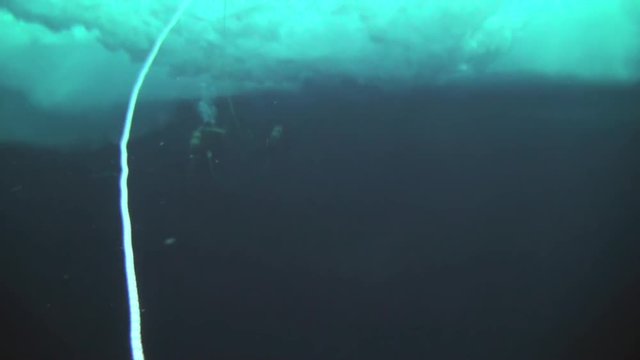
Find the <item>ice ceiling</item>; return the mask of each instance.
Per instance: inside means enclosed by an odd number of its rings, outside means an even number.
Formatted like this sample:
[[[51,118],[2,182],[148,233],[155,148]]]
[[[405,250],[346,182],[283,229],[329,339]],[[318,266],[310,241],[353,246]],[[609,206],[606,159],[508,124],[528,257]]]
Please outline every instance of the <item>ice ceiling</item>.
[[[524,0],[431,0],[322,0],[194,0],[163,48],[142,92],[142,99],[176,99],[244,93],[264,89],[294,89],[307,79],[327,76],[352,77],[363,83],[395,87],[490,79],[494,77],[525,78],[533,76],[571,79],[584,82],[628,83],[640,80],[640,0],[568,0],[546,1]],[[86,128],[86,113],[100,113],[100,109],[124,105],[139,66],[155,37],[178,5],[179,0],[3,0],[0,4],[0,87],[3,98],[0,102],[0,141],[48,142],[34,128],[48,122],[43,118],[62,116],[80,139],[91,132],[80,128],[69,114],[81,114]],[[121,117],[106,116],[91,121],[92,128],[108,127],[107,122],[120,126]]]

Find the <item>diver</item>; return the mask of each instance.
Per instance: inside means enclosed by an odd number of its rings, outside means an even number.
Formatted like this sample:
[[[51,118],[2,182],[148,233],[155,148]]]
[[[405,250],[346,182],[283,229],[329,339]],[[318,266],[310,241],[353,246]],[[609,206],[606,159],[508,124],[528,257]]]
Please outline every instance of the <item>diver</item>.
[[[205,102],[201,101],[198,105],[198,109],[203,119],[203,123],[192,133],[189,144],[189,149],[190,173],[194,173],[197,169],[205,164],[211,177],[216,178],[217,173],[214,169],[219,167],[227,147],[227,130],[217,125],[215,118],[215,111]]]
[[[288,148],[288,144],[286,135],[284,127],[282,124],[275,124],[272,128],[265,142],[265,152],[266,158],[265,167],[270,167],[273,163],[282,159],[284,155]]]

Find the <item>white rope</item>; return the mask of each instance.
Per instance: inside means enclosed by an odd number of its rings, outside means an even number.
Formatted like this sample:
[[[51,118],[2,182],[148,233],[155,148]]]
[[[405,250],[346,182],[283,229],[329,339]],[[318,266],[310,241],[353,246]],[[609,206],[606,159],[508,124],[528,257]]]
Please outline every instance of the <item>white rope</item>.
[[[159,35],[147,57],[133,88],[130,96],[126,118],[120,143],[120,159],[121,171],[119,184],[120,188],[120,206],[122,222],[122,233],[128,298],[129,302],[130,326],[130,343],[133,360],[144,360],[141,330],[141,315],[135,268],[134,251],[133,253],[131,220],[128,205],[128,154],[127,150],[132,124],[132,120],[138,96],[144,81],[156,57],[161,46],[192,0],[184,0],[170,21]]]

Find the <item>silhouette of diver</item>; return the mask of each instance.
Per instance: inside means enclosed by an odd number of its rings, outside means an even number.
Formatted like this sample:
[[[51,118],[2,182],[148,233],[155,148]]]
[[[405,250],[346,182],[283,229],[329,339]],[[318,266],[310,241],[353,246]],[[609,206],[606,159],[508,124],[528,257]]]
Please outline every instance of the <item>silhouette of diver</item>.
[[[270,167],[273,163],[282,159],[285,153],[288,149],[288,143],[286,134],[284,126],[281,124],[275,124],[272,128],[265,142],[265,155],[266,159],[265,163],[265,167]]]
[[[227,130],[218,126],[212,121],[205,122],[192,133],[189,144],[189,163],[190,173],[194,173],[201,164],[205,163],[211,176],[215,179],[216,175],[215,170],[221,162],[227,147]]]

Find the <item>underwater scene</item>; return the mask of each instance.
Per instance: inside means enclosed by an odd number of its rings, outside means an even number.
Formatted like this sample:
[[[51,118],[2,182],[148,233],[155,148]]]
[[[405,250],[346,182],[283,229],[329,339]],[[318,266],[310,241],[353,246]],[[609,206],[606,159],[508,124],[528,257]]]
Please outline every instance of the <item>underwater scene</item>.
[[[477,1],[363,0],[3,0],[0,9],[0,359],[307,360],[476,360],[640,359],[640,39],[640,0]]]

